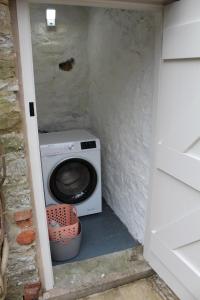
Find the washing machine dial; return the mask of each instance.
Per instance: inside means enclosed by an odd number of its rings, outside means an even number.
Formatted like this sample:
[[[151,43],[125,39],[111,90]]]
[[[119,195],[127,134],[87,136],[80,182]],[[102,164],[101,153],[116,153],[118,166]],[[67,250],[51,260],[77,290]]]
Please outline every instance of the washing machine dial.
[[[74,149],[74,144],[68,144],[67,148],[70,152],[71,151]]]

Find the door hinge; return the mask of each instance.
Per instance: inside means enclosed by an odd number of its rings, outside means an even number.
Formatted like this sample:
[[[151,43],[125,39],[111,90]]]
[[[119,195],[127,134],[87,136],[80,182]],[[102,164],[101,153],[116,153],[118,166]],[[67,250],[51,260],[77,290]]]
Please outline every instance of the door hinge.
[[[31,117],[35,116],[34,103],[35,102],[29,102],[29,112]]]

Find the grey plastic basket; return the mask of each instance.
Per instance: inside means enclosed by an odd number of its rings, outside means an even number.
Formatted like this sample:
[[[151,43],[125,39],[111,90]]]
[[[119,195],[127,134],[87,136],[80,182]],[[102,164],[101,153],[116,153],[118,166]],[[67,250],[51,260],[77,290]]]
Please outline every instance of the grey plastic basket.
[[[52,260],[57,261],[65,261],[71,259],[75,257],[79,254],[82,237],[82,228],[80,222],[79,225],[79,233],[76,237],[59,241],[51,241],[50,239],[50,244],[51,254]]]

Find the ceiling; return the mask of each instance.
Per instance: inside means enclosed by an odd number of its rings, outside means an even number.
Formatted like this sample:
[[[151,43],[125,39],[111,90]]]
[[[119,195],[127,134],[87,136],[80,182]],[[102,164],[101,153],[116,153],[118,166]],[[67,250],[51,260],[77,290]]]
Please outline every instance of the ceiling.
[[[28,0],[29,2],[34,3],[46,3],[51,4],[49,3],[58,4],[64,4],[77,5],[88,6],[110,7],[112,7],[109,5],[106,5],[106,3],[108,3],[112,4],[113,2],[117,3],[119,2],[122,7],[127,9],[127,5],[124,7],[122,3],[125,2],[126,4],[144,4],[146,5],[147,4],[154,6],[160,6],[169,4],[176,1],[182,1],[180,0]],[[116,6],[112,6],[113,7],[117,7]]]
[[[180,1],[178,0],[129,0],[129,2],[144,4],[149,4],[160,5],[164,5],[169,4],[176,1]],[[125,0],[121,0],[123,1]]]

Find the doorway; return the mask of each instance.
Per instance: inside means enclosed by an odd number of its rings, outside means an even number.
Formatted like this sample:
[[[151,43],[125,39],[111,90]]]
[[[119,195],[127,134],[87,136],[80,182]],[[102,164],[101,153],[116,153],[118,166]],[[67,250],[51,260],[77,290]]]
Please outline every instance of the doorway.
[[[47,228],[45,228],[45,223],[46,221],[44,200],[43,193],[42,177],[41,176],[41,166],[39,150],[38,129],[36,114],[36,108],[35,111],[35,115],[30,118],[30,103],[25,103],[28,133],[29,143],[30,160],[34,159],[34,166],[32,166],[32,174],[36,175],[32,177],[33,183],[33,189],[38,199],[40,199],[41,203],[37,203],[36,214],[39,221],[42,216],[42,221],[38,222],[38,229],[41,245],[45,244],[45,250],[40,246],[40,255],[44,262],[42,269],[44,276],[44,286],[47,290],[53,287],[52,265],[51,262],[49,248]],[[20,44],[24,46],[20,49],[21,53],[22,73],[25,79],[30,78],[29,83],[33,85],[29,89],[24,86],[24,94],[26,99],[30,99],[33,104],[36,105],[35,96],[35,91],[33,77],[33,70],[30,33],[31,30],[29,20],[29,7],[26,1],[19,1],[18,6],[18,12],[21,17],[18,17],[20,36]],[[157,40],[155,39],[156,54],[159,54],[160,44],[161,30],[160,26],[156,32]],[[157,75],[158,69],[157,55],[151,57],[151,58],[156,67],[153,71],[156,79]],[[129,9],[142,8],[145,7],[132,4],[129,4]],[[130,117],[128,109],[125,116],[124,114],[123,120],[127,120]],[[120,143],[114,141],[118,152],[120,150]],[[137,49],[132,49],[136,56],[140,56],[140,53],[137,53]],[[158,85],[154,81],[150,82],[153,88]],[[154,109],[155,103],[152,101],[152,116],[154,113]],[[124,57],[124,65],[128,67],[128,61]],[[132,179],[127,177],[124,184],[128,183]],[[160,11],[156,7],[156,12],[160,19]],[[150,6],[146,6],[148,12],[153,8]],[[27,59],[31,65],[32,71],[30,75],[30,64],[27,64]],[[109,198],[109,190],[107,187],[105,190]],[[132,219],[132,215],[130,212],[129,219],[130,223]],[[139,107],[138,114],[142,111],[142,107]],[[128,143],[131,143],[131,136],[129,132],[130,139],[128,139]],[[120,214],[121,207],[119,204],[118,214]],[[138,13],[141,23],[144,21]],[[124,223],[128,222],[128,218],[124,218]],[[120,105],[122,107],[125,103],[122,101]],[[104,151],[107,151],[105,145],[103,145]],[[115,63],[115,67],[118,67],[116,60]],[[134,89],[138,92],[137,85]],[[98,98],[97,100],[96,98],[97,104],[100,103]],[[134,150],[134,145],[129,145]],[[131,166],[127,161],[127,167]],[[136,166],[138,160],[135,158]],[[149,82],[148,78],[144,79],[148,81],[145,84]],[[156,96],[152,94],[152,99]],[[32,133],[34,127],[34,136]],[[38,172],[40,173],[39,177],[37,176]],[[97,107],[96,114],[99,110]],[[116,189],[117,191],[117,185],[115,182]],[[114,73],[117,70],[113,69]],[[112,102],[111,106],[115,104]],[[110,117],[112,120],[112,113]],[[116,133],[120,133],[118,130]],[[144,213],[142,208],[142,214]],[[137,109],[137,102],[136,104],[135,103]],[[123,71],[121,70],[121,75]],[[93,111],[95,114],[95,109]],[[151,141],[149,141],[150,145]],[[123,218],[122,214],[121,218]],[[142,216],[143,220],[144,216]]]

